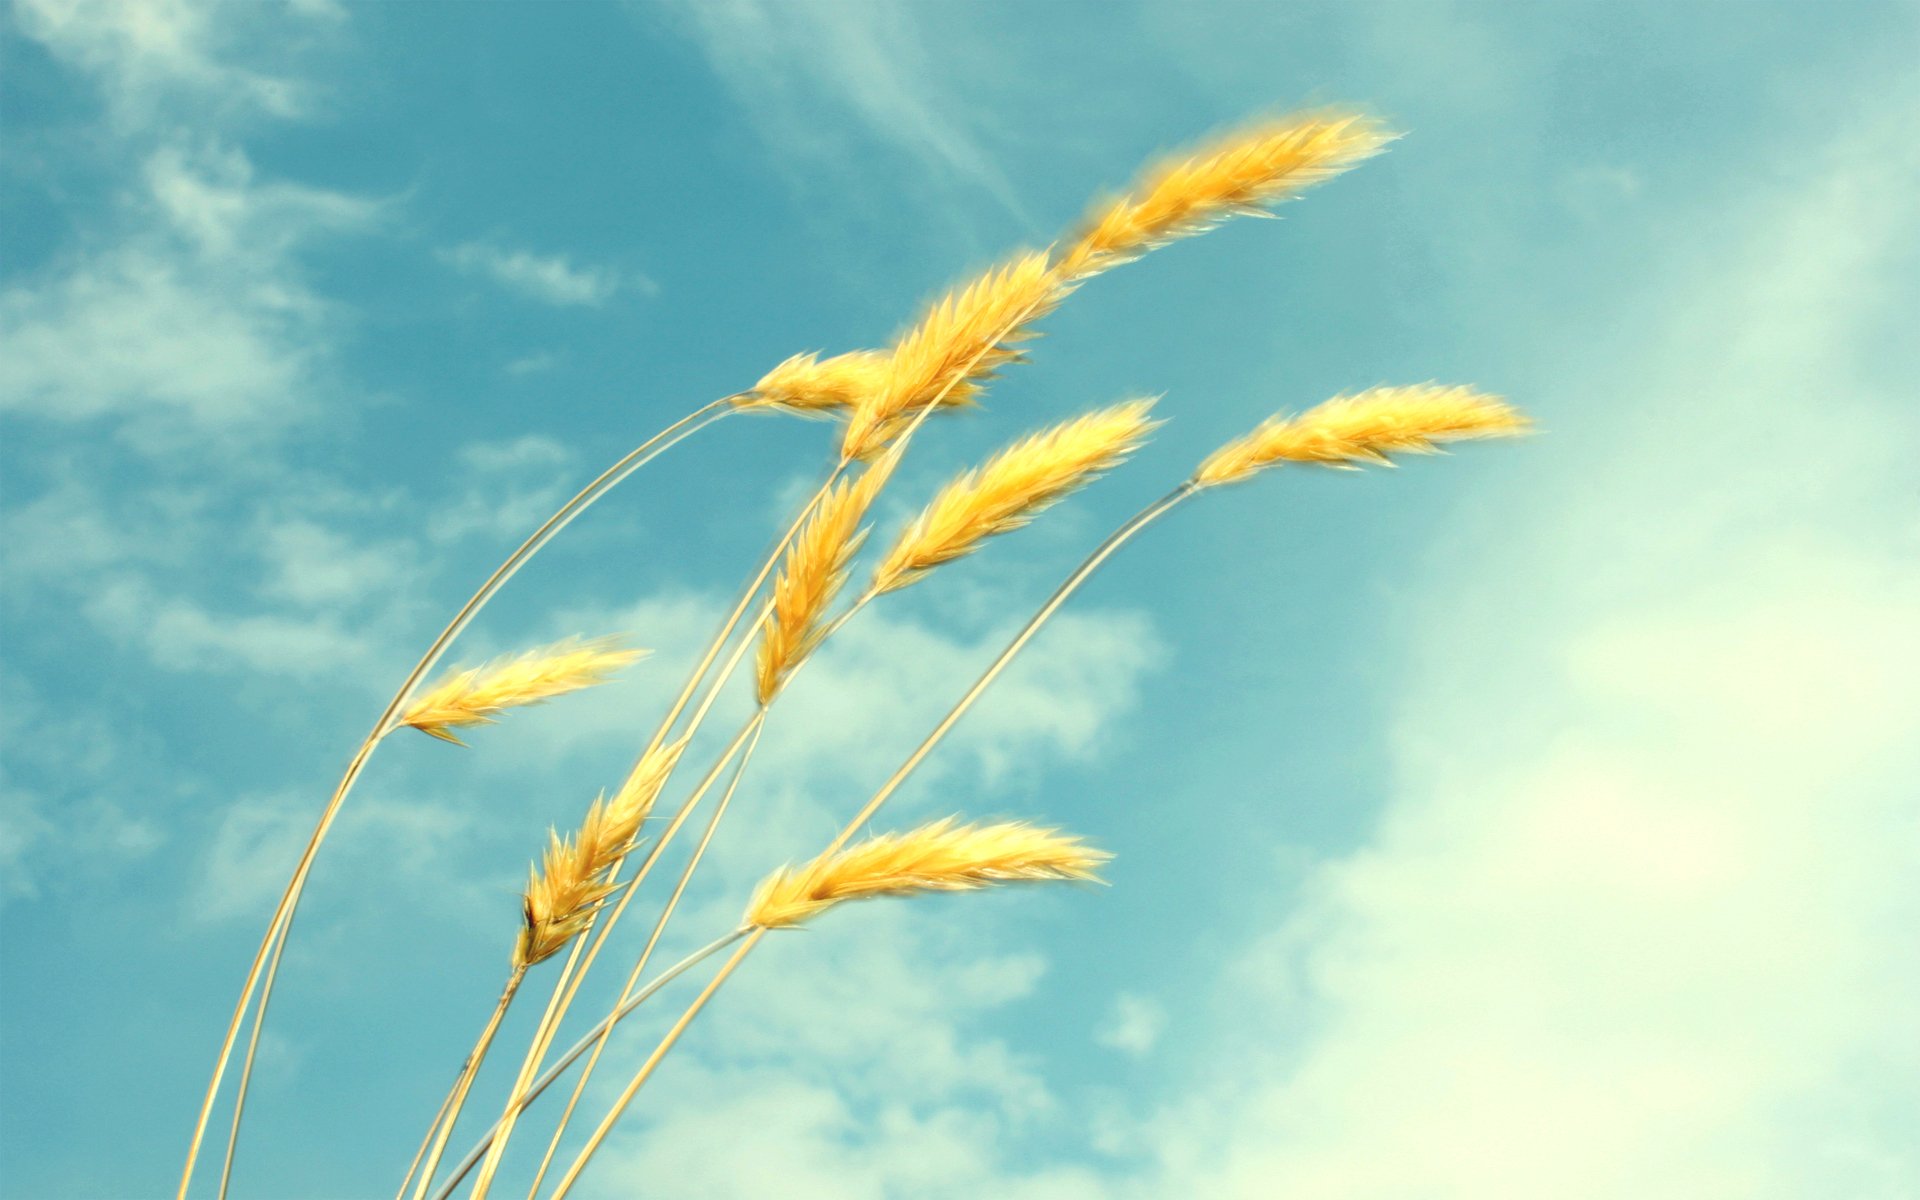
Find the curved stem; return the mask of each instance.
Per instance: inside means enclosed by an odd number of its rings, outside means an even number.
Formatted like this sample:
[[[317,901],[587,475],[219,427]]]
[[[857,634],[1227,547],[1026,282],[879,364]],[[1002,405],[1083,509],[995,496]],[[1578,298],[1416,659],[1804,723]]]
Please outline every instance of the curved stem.
[[[635,990],[648,963],[726,813],[763,732],[766,713],[764,706],[750,721],[753,732],[736,762],[732,775],[661,912],[650,935],[615,1004],[616,1009],[624,1005]],[[529,1200],[537,1191],[563,1138],[572,1115],[607,1043],[603,1034],[582,1070],[558,1122],[529,1190]]]
[[[457,1088],[457,1081],[442,1102],[420,1143],[399,1188],[396,1193],[395,1200],[406,1200],[408,1191],[412,1184],[421,1164],[452,1104],[454,1092]],[[464,1063],[460,1073],[464,1073]]]
[[[256,987],[261,987],[250,1051],[255,1044],[273,988],[262,980],[262,968],[270,956],[269,980],[277,968],[298,902],[319,847],[376,745],[392,729],[392,722],[455,639],[514,574],[568,524],[613,487],[675,443],[730,413],[733,396],[711,402],[673,423],[607,469],[544,523],[486,580],[437,637],[395,693],[352,759],[323,811],[268,925],[268,930],[254,956],[223,1039],[195,1125],[177,1193],[178,1200],[186,1198],[213,1106]],[[232,1141],[236,1141],[245,1098],[244,1088],[236,1097]]]
[[[567,1069],[602,1038],[605,1033],[631,1013],[668,983],[707,958],[746,935],[750,931],[742,926],[697,950],[663,972],[597,1025],[555,1061],[549,1071],[510,1103],[509,1109],[516,1114],[526,1108],[560,1077]],[[473,1169],[492,1144],[506,1120],[503,1116],[471,1149],[432,1200],[447,1200],[458,1185]]]
[[[441,1123],[431,1151],[421,1171],[412,1200],[422,1200],[430,1185],[448,1141],[457,1123],[468,1092],[491,1043],[526,974],[526,965],[516,965],[489,1020],[467,1060],[445,1107],[447,1111]]]
[[[510,1099],[528,1087],[575,993],[556,988],[514,1083],[500,1129],[481,1169],[474,1191],[475,1197],[484,1197],[498,1168],[517,1119],[517,1112]],[[649,864],[656,859],[662,847],[717,779],[756,725],[751,722],[742,728],[656,842],[647,859]],[[637,876],[623,888],[622,908],[636,889],[641,876]],[[576,989],[584,972],[573,981]]]
[[[713,995],[766,933],[766,928],[753,929],[663,1038],[596,1129],[548,1200],[563,1200],[591,1158],[639,1090]]]
[[[663,744],[688,703],[789,544],[850,462],[842,457],[768,554],[758,572],[742,591],[736,605],[690,675],[668,713],[636,761],[636,766]],[[622,897],[605,923],[599,921],[599,911],[590,914],[583,933],[576,939],[555,982],[547,1016],[556,1019],[565,1015],[612,929],[623,914],[633,894],[680,823],[678,815],[665,836],[656,842],[631,881],[623,886]],[[751,634],[742,640],[709,689],[681,738],[689,741],[751,643]],[[624,854],[612,867],[615,878],[627,861]],[[769,604],[755,622],[755,630],[771,609]],[[545,1017],[540,1028],[547,1029]]]
[[[1056,590],[930,734],[822,853],[831,854],[841,849],[875,813],[934,748],[1022,648],[1100,565],[1140,530],[1199,490],[1189,481],[1134,515],[1106,538]]]

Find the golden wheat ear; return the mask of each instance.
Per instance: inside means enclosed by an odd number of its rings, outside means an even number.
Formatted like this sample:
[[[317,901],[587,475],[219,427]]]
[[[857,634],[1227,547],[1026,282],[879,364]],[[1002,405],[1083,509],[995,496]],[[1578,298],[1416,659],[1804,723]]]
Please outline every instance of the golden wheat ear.
[[[881,352],[861,350],[821,359],[814,352],[791,356],[767,373],[748,391],[732,398],[736,408],[778,410],[810,417],[826,417],[850,411],[879,389],[886,379],[888,356]]]
[[[1206,487],[1238,482],[1269,466],[1289,462],[1351,470],[1362,464],[1390,465],[1390,453],[1435,453],[1447,441],[1521,436],[1532,429],[1531,419],[1498,397],[1486,395],[1466,386],[1430,384],[1374,388],[1354,395],[1337,397],[1296,416],[1278,416],[1206,458],[1192,478],[1193,487]]]
[[[916,413],[928,407],[967,404],[996,369],[1017,357],[1016,344],[1032,336],[1031,324],[1052,310],[1072,289],[1072,283],[1050,270],[1046,252],[1021,253],[933,304],[917,325],[899,338],[890,351],[882,385],[852,410],[843,438],[842,455],[849,460],[868,460],[895,438]]]
[[[877,567],[870,590],[874,595],[905,587],[933,568],[977,550],[986,539],[1020,528],[1045,508],[1125,460],[1160,423],[1148,419],[1155,400],[1141,399],[1099,410],[1027,436],[948,484],[905,530]]]
[[[586,929],[599,905],[617,889],[611,877],[617,864],[635,847],[641,829],[687,743],[684,739],[656,747],[642,757],[610,801],[603,796],[593,802],[579,830],[569,839],[550,831],[548,846],[539,863],[531,869],[523,900],[523,920],[512,958],[515,969],[523,969],[553,956]]]
[[[451,731],[456,728],[491,723],[505,709],[538,704],[564,694],[606,682],[622,668],[643,657],[646,651],[622,647],[616,638],[586,641],[571,639],[472,669],[453,672],[423,692],[394,720],[394,727],[411,727],[448,742],[463,744]]]
[[[1076,280],[1124,263],[1167,241],[1200,233],[1232,216],[1265,213],[1269,208],[1374,156],[1396,137],[1373,120],[1350,112],[1305,113],[1239,130],[1192,153],[1164,161],[1145,174],[1134,192],[1096,210],[1056,260],[1055,272]]]
[[[877,836],[860,845],[828,853],[800,867],[778,869],[759,886],[744,917],[746,925],[769,929],[795,926],[846,900],[937,891],[972,890],[1005,883],[1070,880],[1097,881],[1096,870],[1112,856],[1074,838],[1019,822],[985,825],[960,825],[949,817],[906,833]]]
[[[850,563],[866,540],[865,516],[899,460],[890,453],[855,479],[844,479],[829,490],[788,549],[773,591],[773,611],[762,636],[756,660],[756,696],[763,706],[770,703],[793,671],[805,660],[823,637],[823,618],[845,583]]]

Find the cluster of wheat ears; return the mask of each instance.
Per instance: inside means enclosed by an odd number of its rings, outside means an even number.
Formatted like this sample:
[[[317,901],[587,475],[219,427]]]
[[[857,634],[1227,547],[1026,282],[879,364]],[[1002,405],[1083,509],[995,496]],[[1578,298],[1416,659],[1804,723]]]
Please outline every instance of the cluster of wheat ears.
[[[1364,116],[1320,111],[1259,123],[1154,167],[1127,194],[1101,203],[1071,236],[1044,250],[1018,253],[940,299],[886,350],[789,357],[748,389],[700,407],[618,461],[532,534],[466,604],[408,675],[351,760],[300,857],[246,977],[198,1117],[178,1195],[186,1200],[214,1105],[251,1011],[218,1192],[226,1197],[254,1058],[278,967],[316,854],[376,745],[405,727],[458,743],[456,731],[603,681],[639,655],[611,641],[571,641],[422,685],[451,644],[512,574],[590,504],[666,448],[732,413],[768,411],[838,419],[844,426],[829,474],[755,573],[622,784],[593,802],[571,836],[555,834],[531,867],[504,990],[399,1187],[399,1200],[449,1196],[471,1176],[471,1196],[487,1196],[526,1108],[583,1056],[587,1060],[549,1137],[528,1197],[540,1194],[594,1066],[617,1025],[668,982],[726,952],[545,1193],[565,1197],[650,1075],[707,1002],[769,932],[811,922],[842,901],[1033,881],[1091,879],[1107,856],[1078,839],[1023,823],[969,824],[951,818],[901,832],[862,836],[883,805],[1019,651],[1105,559],[1152,522],[1197,495],[1287,463],[1350,469],[1457,439],[1515,436],[1528,421],[1504,402],[1466,387],[1431,384],[1373,388],[1273,419],[1207,457],[1182,483],[1111,532],[1071,574],[912,753],[811,861],[775,870],[748,899],[740,923],[682,961],[646,976],[651,957],[743,776],[773,706],[797,671],[858,611],[1024,524],[1045,507],[1124,461],[1155,428],[1151,400],[1130,400],[1029,434],[947,484],[899,533],[856,594],[846,588],[868,532],[866,517],[921,424],[933,413],[970,407],[995,371],[1017,361],[1037,322],[1088,280],[1168,242],[1271,207],[1379,152],[1393,136]],[[719,784],[700,839],[662,902],[615,1005],[571,1048],[556,1054],[553,1043],[585,979],[661,855]],[[485,1053],[532,969],[563,954],[544,1012],[496,1121],[449,1171],[441,1166]],[[653,814],[718,693],[751,649],[757,705],[668,819]]]

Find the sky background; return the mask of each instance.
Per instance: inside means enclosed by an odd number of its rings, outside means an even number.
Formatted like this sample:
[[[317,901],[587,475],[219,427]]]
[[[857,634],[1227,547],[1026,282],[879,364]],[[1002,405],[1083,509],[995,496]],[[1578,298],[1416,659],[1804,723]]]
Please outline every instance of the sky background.
[[[1160,394],[1168,423],[1133,463],[1021,533],[866,613],[812,663],[775,716],[673,945],[728,928],[754,879],[820,848],[1098,537],[1263,416],[1380,382],[1472,382],[1534,413],[1544,436],[1356,475],[1289,471],[1200,499],[1142,537],[1086,588],[882,817],[891,828],[950,813],[1057,823],[1116,853],[1109,884],[848,907],[755,953],[638,1102],[578,1195],[819,1198],[1487,1197],[1889,1200],[1920,1197],[1920,737],[1920,368],[1919,11],[1912,3],[798,3],[769,0],[483,5],[15,0],[0,40],[0,623],[0,1193],[41,1199],[169,1196],[222,1027],[275,897],[343,762],[420,650],[494,563],[580,484],[664,424],[798,352],[884,345],[932,295],[1019,247],[1045,245],[1153,157],[1251,117],[1315,105],[1360,105],[1408,136],[1270,222],[1239,221],[1088,283],[976,414],[928,425],[880,511],[882,539],[944,479],[1030,428],[1133,394]],[[388,1195],[503,980],[527,860],[622,772],[757,556],[825,468],[830,427],[770,417],[725,421],[638,474],[526,570],[458,647],[464,663],[569,635],[623,633],[656,652],[618,684],[513,715],[462,750],[408,734],[385,744],[316,867],[264,1042],[234,1194],[292,1198]],[[535,1013],[517,1011],[476,1094],[497,1102]],[[618,1045],[613,1067],[636,1064],[684,991]],[[708,734],[723,739],[745,704],[732,695]]]

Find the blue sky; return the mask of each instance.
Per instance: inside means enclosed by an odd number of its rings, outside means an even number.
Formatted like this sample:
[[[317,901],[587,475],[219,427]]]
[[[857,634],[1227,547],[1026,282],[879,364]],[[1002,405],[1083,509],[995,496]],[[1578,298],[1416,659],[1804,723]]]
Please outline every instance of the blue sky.
[[[1362,475],[1284,474],[1197,501],[1113,560],[888,811],[893,826],[952,812],[1063,824],[1116,853],[1108,886],[862,906],[758,952],[653,1082],[579,1194],[726,1197],[1918,1197],[1920,889],[1920,515],[1915,492],[1920,163],[1913,4],[804,4],[762,0],[461,6],[15,0],[0,40],[0,509],[0,786],[0,1193],[23,1197],[149,1197],[170,1189],[226,1013],[277,891],[337,771],[408,665],[478,579],[574,488],[665,423],[799,351],[882,345],[936,292],[1021,245],[1043,245],[1152,156],[1259,113],[1354,103],[1408,134],[1387,154],[1263,222],[1241,221],[1089,283],[974,415],[928,427],[881,511],[883,535],[946,477],[1029,428],[1130,394],[1161,393],[1168,423],[1132,464],[1023,532],[862,616],[781,705],[679,936],[688,946],[730,923],[753,879],[822,845],[1101,533],[1264,415],[1379,382],[1470,381],[1533,412],[1546,436]],[[388,742],[319,862],[265,1040],[236,1194],[293,1198],[387,1194],[501,983],[527,859],[625,767],[753,559],[823,469],[827,426],[728,420],[636,476],[520,577],[461,644],[464,662],[571,634],[625,633],[656,652],[621,683],[510,718],[462,751],[414,737]]]

